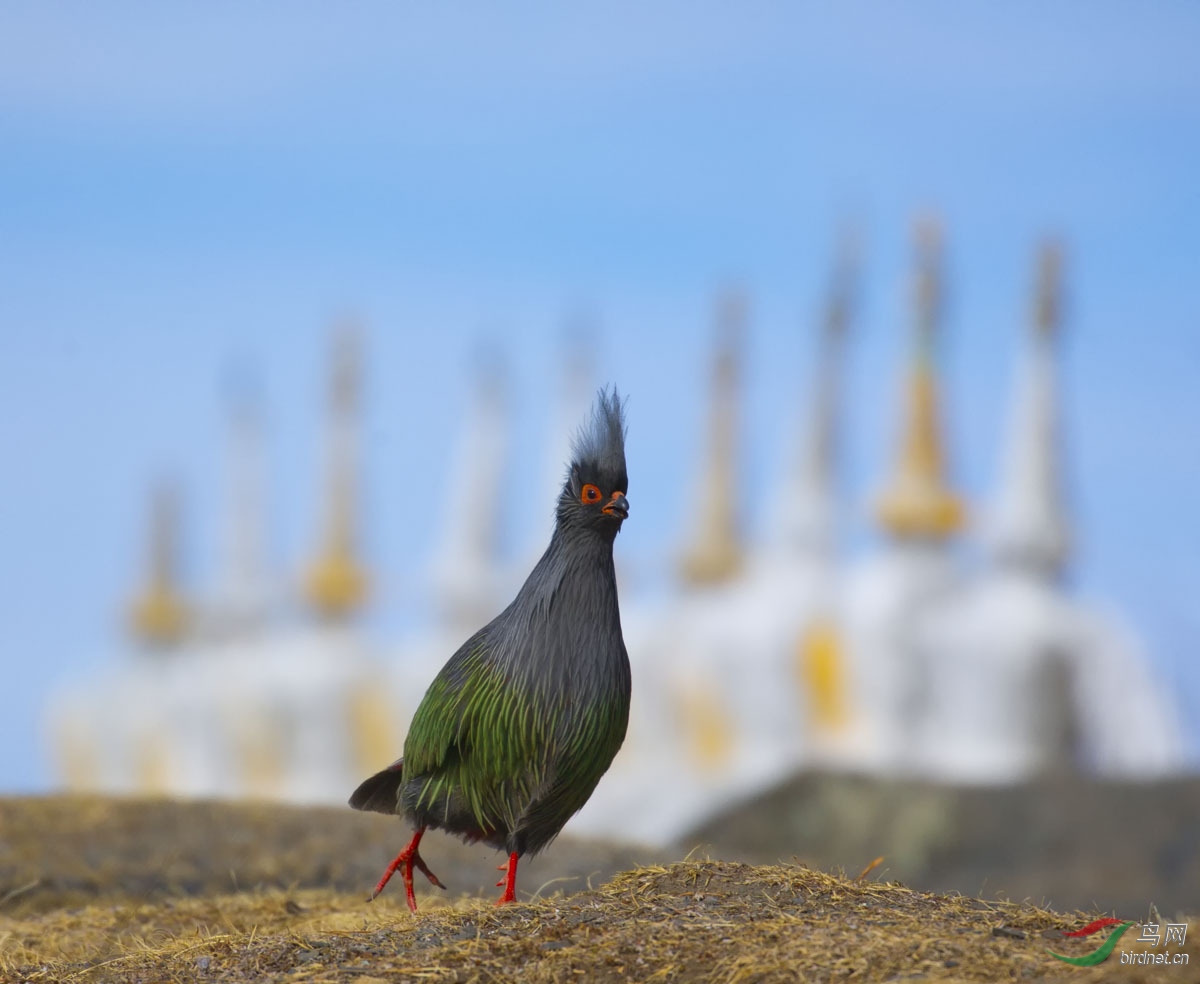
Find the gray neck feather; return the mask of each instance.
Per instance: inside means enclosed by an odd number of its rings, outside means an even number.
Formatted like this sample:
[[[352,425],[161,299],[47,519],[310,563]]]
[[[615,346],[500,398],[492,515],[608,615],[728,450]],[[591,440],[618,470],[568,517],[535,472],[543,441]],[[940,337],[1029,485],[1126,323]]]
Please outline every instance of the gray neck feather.
[[[629,668],[621,631],[612,547],[613,537],[595,529],[558,525],[546,550],[510,606],[497,619],[492,651],[498,661],[509,666],[514,680],[523,682],[529,693],[551,699],[567,691],[586,704],[589,696],[599,700],[623,687],[628,692]]]

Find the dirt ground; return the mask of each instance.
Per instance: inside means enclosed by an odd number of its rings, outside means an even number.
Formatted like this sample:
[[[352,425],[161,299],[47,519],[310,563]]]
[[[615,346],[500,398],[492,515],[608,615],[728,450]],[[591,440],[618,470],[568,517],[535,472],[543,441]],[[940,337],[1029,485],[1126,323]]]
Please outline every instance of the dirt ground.
[[[412,915],[392,887],[374,904],[364,900],[381,864],[401,845],[403,831],[394,821],[342,811],[256,806],[50,798],[0,801],[0,981],[150,982],[155,981],[355,982],[398,981],[936,981],[998,980],[1195,981],[1200,963],[1200,923],[1190,922],[1186,948],[1190,967],[1131,967],[1118,961],[1119,950],[1135,951],[1133,930],[1113,957],[1089,971],[1059,963],[1046,950],[1077,956],[1095,949],[1103,935],[1071,941],[1061,935],[1097,917],[1096,913],[1054,913],[1032,905],[929,894],[874,880],[882,866],[860,877],[826,873],[798,865],[753,866],[713,860],[640,858],[636,849],[560,841],[521,873],[519,903],[497,909],[491,903],[497,854],[446,840],[430,840],[426,858],[452,891],[421,887],[419,914]]]
[[[365,899],[387,864],[406,843],[412,831],[397,818],[334,807],[291,807],[274,803],[243,803],[56,796],[0,799],[0,895],[18,892],[0,914],[56,909],[106,898],[131,898],[149,901],[273,890],[325,889]],[[576,891],[597,885],[635,864],[676,859],[652,850],[562,837],[540,856],[522,861],[518,888],[529,895],[540,888]],[[454,897],[461,894],[491,894],[500,855],[484,845],[469,846],[433,830],[422,841],[422,853]]]

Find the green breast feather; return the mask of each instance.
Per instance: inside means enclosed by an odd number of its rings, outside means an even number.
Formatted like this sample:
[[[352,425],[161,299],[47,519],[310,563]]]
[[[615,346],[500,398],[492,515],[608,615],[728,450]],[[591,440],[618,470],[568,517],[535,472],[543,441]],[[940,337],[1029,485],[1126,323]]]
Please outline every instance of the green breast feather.
[[[541,803],[565,820],[582,806],[617,751],[624,737],[628,709],[607,701],[581,715],[565,714],[562,704],[519,686],[478,648],[446,666],[431,685],[413,719],[404,749],[405,783],[418,778],[425,779],[414,807],[444,821],[465,807],[475,819],[482,834],[516,829],[533,804]]]

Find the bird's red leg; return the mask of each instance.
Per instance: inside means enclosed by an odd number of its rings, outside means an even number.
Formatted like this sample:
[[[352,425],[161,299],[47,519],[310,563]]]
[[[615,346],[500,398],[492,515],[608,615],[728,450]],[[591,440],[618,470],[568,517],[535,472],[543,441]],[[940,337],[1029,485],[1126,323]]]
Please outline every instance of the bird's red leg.
[[[497,887],[504,887],[505,891],[501,897],[495,904],[498,906],[515,901],[515,883],[519,853],[513,852],[510,856],[507,864],[498,866],[497,870],[506,871],[507,876],[496,883]]]
[[[395,872],[403,868],[402,876],[405,884],[407,905],[415,913],[417,909],[413,888],[412,870],[414,866],[424,874],[432,884],[440,888],[445,888],[438,878],[433,874],[419,854],[419,843],[426,828],[420,826],[409,843],[388,866],[368,901],[374,900],[382,891]]]

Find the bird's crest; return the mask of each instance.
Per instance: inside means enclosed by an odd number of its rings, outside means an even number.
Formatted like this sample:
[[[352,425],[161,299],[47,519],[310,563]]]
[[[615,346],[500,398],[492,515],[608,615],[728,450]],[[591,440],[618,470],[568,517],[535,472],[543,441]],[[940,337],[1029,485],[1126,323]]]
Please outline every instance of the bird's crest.
[[[610,392],[607,388],[599,390],[590,418],[584,422],[577,433],[572,446],[571,470],[597,472],[615,477],[627,474],[624,448],[626,429],[623,401],[615,387]]]

